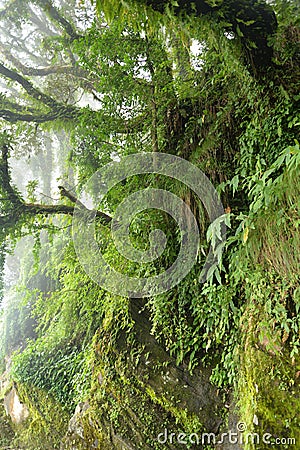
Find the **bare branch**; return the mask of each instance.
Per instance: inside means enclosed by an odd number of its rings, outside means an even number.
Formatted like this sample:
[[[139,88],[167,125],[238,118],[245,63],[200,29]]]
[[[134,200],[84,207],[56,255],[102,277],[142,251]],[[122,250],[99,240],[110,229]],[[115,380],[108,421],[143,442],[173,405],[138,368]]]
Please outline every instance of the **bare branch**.
[[[32,5],[29,5],[30,17],[31,21],[38,27],[39,31],[43,32],[44,34],[48,36],[53,37],[58,35],[59,34],[51,30],[45,22],[45,21],[40,19],[34,11],[31,6]]]
[[[75,206],[63,205],[50,205],[31,203],[26,203],[18,193],[16,189],[12,186],[11,181],[8,164],[8,160],[9,150],[8,146],[4,144],[1,149],[0,174],[1,182],[1,186],[6,195],[6,200],[9,200],[13,204],[13,208],[9,208],[5,213],[0,215],[0,226],[5,228],[16,224],[22,216],[27,215],[33,216],[36,215],[42,215],[46,216],[55,214],[74,215]],[[71,202],[80,206],[84,211],[89,211],[81,202],[79,202],[75,196],[63,187],[59,185],[61,196],[68,198]],[[90,211],[91,213],[96,213],[97,216],[102,224],[107,225],[111,222],[112,218],[108,215],[100,211]]]
[[[62,197],[66,197],[67,198],[72,202],[76,204],[85,210],[87,209],[73,194],[66,190],[63,186],[59,186],[60,193]],[[106,214],[102,212],[98,211],[96,211],[96,216],[100,218],[103,223],[107,224],[111,222],[112,218]]]
[[[61,104],[55,101],[52,97],[45,94],[41,92],[41,91],[34,87],[32,83],[15,71],[7,68],[0,62],[0,74],[11,80],[16,82],[21,85],[30,96],[39,101],[40,101],[46,105],[51,108],[55,108]]]
[[[71,39],[71,41],[75,40],[81,37],[77,32],[71,23],[66,20],[59,11],[49,0],[37,0],[37,2],[36,2],[55,22],[59,23],[69,36]]]

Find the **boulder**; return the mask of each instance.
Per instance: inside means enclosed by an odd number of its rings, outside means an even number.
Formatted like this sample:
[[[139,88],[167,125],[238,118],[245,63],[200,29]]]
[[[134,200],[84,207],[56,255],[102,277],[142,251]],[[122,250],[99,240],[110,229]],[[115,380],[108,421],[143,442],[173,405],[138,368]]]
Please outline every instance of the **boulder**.
[[[14,424],[19,424],[26,420],[27,419],[29,415],[29,411],[26,405],[21,402],[18,395],[15,385],[4,397],[4,401],[3,401],[6,414],[10,416],[11,420]]]

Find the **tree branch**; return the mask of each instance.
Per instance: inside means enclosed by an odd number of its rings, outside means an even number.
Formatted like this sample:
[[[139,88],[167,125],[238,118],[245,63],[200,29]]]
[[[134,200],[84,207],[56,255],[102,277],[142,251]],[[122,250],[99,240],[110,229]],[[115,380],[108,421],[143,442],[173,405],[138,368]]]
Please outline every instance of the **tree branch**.
[[[63,17],[57,8],[53,6],[52,2],[48,0],[37,0],[36,2],[55,22],[59,23],[69,36],[71,39],[71,41],[78,39],[81,37],[77,32],[73,26]]]
[[[85,210],[87,210],[87,209],[72,193],[68,191],[62,186],[58,186],[61,196],[64,197],[68,198],[72,203],[76,204],[81,208]],[[99,217],[103,223],[107,224],[111,222],[112,218],[108,215],[105,213],[101,212],[97,210],[96,213],[96,217]]]
[[[30,13],[30,18],[32,22],[33,23],[37,26],[39,31],[44,33],[46,35],[52,37],[56,36],[59,34],[56,32],[51,30],[47,24],[46,25],[45,21],[39,18],[36,13],[33,9],[31,5],[28,5],[28,9]],[[43,15],[44,15],[43,11],[41,11]],[[53,26],[52,22],[51,25]]]
[[[49,215],[58,214],[69,215],[73,216],[75,208],[75,206],[63,205],[50,205],[30,203],[23,203],[23,211],[25,214],[36,215]],[[64,196],[70,199],[73,198],[73,203],[75,203],[79,206],[84,210],[92,213],[96,213],[96,217],[100,219],[100,221],[103,225],[107,225],[111,222],[112,218],[107,214],[97,210],[97,211],[88,210],[82,203],[77,201],[78,200],[64,189],[65,188],[60,187],[60,191],[64,190]]]
[[[40,101],[50,108],[56,108],[61,105],[50,96],[43,93],[33,86],[33,84],[25,78],[15,71],[7,68],[0,62],[0,74],[11,80],[16,82],[21,85],[30,96],[36,100]]]
[[[3,97],[1,98],[0,99],[0,106],[10,108],[10,110],[15,111],[21,112],[24,114],[30,113],[35,114],[37,114],[38,111],[36,109],[26,105],[21,105],[17,103],[10,101],[10,99],[8,99],[13,97]],[[14,96],[17,97],[17,95]],[[0,85],[1,87],[1,82]]]
[[[76,74],[78,68],[71,65],[62,64],[39,68],[29,67],[23,64],[14,56],[11,53],[4,45],[0,43],[0,50],[7,60],[11,62],[17,70],[19,70],[23,75],[28,76],[46,76],[52,74]]]
[[[5,199],[11,202],[13,207],[8,208],[5,214],[0,214],[0,226],[3,228],[16,225],[20,218],[25,215],[35,216],[36,215],[42,215],[46,216],[55,214],[74,215],[75,206],[63,205],[50,205],[31,203],[26,203],[18,194],[15,188],[12,186],[11,181],[8,164],[8,160],[9,148],[5,143],[1,149],[0,174],[2,191],[3,190],[7,196]],[[69,199],[72,203],[76,204],[85,211],[89,211],[74,195],[61,186],[59,186],[61,196]],[[103,225],[108,225],[112,219],[109,215],[100,211],[90,211],[91,213],[95,213]]]
[[[3,190],[7,193],[9,201],[11,201],[12,202],[14,206],[19,206],[23,203],[20,197],[12,186],[11,183],[11,179],[9,171],[8,162],[8,158],[9,150],[8,145],[4,144],[1,149],[1,153],[2,159],[0,166],[0,174],[1,182]]]
[[[19,121],[39,123],[43,123],[60,119],[65,119],[72,120],[77,116],[78,112],[76,108],[69,106],[65,107],[60,107],[60,109],[55,111],[55,110],[49,113],[43,114],[36,111],[36,114],[30,114],[15,112],[9,110],[3,109],[0,110],[0,117],[5,120],[11,123],[15,123]]]

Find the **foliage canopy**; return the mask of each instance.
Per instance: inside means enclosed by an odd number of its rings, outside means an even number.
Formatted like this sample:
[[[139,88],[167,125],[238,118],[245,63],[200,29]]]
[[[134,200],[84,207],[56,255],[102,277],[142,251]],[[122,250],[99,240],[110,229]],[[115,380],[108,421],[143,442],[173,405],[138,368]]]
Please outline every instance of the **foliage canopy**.
[[[108,421],[124,439],[143,445],[121,419],[121,406],[139,416],[145,427],[149,448],[155,448],[156,413],[185,430],[201,429],[201,421],[147,384],[147,356],[135,328],[137,320],[132,316],[132,300],[110,294],[92,282],[79,263],[72,242],[70,231],[74,202],[84,184],[94,172],[110,161],[139,152],[165,152],[187,159],[202,170],[218,189],[226,212],[223,218],[229,227],[224,249],[219,248],[218,263],[211,267],[207,284],[199,284],[199,274],[209,246],[220,233],[221,219],[210,225],[202,204],[186,187],[167,178],[148,175],[131,177],[111,190],[99,207],[96,234],[108,261],[131,276],[156,274],[172,264],[178,252],[181,237],[175,222],[165,214],[150,210],[138,214],[129,228],[136,248],[147,249],[149,231],[161,228],[169,239],[166,249],[159,261],[143,265],[129,262],[119,255],[108,226],[120,202],[132,192],[148,186],[168,190],[180,197],[193,211],[200,229],[201,243],[197,264],[180,284],[166,293],[145,299],[141,308],[150,325],[148,333],[170,358],[167,362],[197,375],[203,365],[210,368],[210,380],[227,396],[233,392],[238,404],[238,415],[252,431],[257,425],[273,434],[299,438],[299,417],[296,399],[299,394],[299,292],[299,170],[300,158],[299,137],[300,115],[299,5],[289,0],[260,1],[226,0],[217,2],[97,1],[96,5],[61,2],[59,6],[47,0],[6,2],[0,14],[1,42],[0,86],[1,156],[0,166],[1,250],[0,270],[4,268],[4,256],[16,246],[16,254],[28,253],[24,243],[15,244],[24,234],[35,237],[35,260],[20,254],[15,278],[2,313],[2,355],[14,353],[11,373],[24,395],[50,396],[60,407],[64,422],[77,403],[89,399],[95,419],[101,410],[101,433],[86,427],[86,433],[99,440]],[[52,201],[54,184],[58,192],[57,172],[39,168],[37,179],[29,181],[27,193],[14,177],[20,161],[35,155],[58,163],[62,198]],[[23,439],[28,448],[37,448],[34,425]],[[51,441],[52,448],[58,448],[64,428]],[[46,197],[36,193],[40,184],[50,187]],[[49,424],[53,419],[47,411],[42,418]],[[141,413],[139,403],[145,402],[147,412]],[[40,415],[32,405],[32,418]],[[291,396],[287,412],[284,406]]]

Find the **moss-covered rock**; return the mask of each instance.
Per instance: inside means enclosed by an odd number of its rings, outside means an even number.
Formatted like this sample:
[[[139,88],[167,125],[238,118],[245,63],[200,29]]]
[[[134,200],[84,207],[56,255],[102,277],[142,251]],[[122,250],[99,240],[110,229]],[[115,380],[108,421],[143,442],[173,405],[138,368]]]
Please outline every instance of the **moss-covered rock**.
[[[15,436],[13,444],[20,449],[33,450],[52,450],[59,449],[61,440],[67,427],[69,416],[61,405],[58,403],[46,392],[29,385],[18,385],[17,388],[20,399],[26,406],[29,411],[29,417],[22,423],[14,426]]]
[[[3,404],[0,404],[0,448],[3,447],[8,447],[14,439],[15,435],[12,424],[10,419],[7,415]]]
[[[154,338],[151,334],[151,325],[146,314],[139,314],[140,303],[136,299],[130,306],[130,324],[127,329],[119,330],[114,319],[96,334],[94,341],[95,345],[95,355],[93,371],[93,383],[89,399],[89,403],[78,409],[71,421],[62,448],[70,450],[90,448],[111,449],[139,449],[143,450],[167,448],[174,449],[183,447],[174,436],[163,444],[158,438],[159,434],[164,441],[165,432],[169,435],[183,433],[188,434],[195,433],[201,438],[201,433],[207,431],[217,434],[222,420],[222,400],[217,390],[209,381],[210,371],[206,368],[199,368],[192,377],[185,365],[177,366],[175,361]],[[187,448],[198,448],[200,446],[189,443]]]
[[[253,305],[246,310],[249,318],[244,341],[240,351],[240,374],[238,388],[240,415],[247,431],[245,435],[245,450],[257,449],[262,450],[270,448],[270,445],[278,445],[282,448],[290,448],[292,444],[298,448],[300,441],[300,389],[299,376],[300,362],[299,357],[291,357],[288,343],[278,339],[278,333],[268,334],[259,340],[257,332],[263,319],[261,309],[257,307],[254,311]],[[246,440],[248,434],[256,433],[251,439]],[[283,340],[287,339],[283,335]]]

